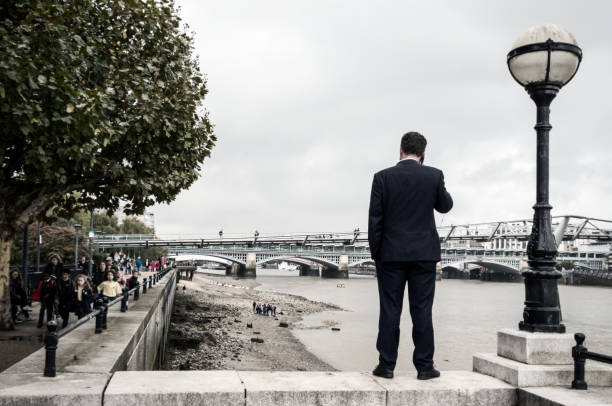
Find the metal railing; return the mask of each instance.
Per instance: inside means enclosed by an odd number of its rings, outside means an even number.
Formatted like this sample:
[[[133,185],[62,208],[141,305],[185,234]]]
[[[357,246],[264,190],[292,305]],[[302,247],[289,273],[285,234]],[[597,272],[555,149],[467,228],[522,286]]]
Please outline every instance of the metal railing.
[[[587,382],[585,380],[585,364],[587,359],[593,360],[609,364],[612,364],[612,356],[605,355],[589,351],[583,344],[585,340],[585,335],[582,333],[576,333],[574,337],[577,344],[572,349],[572,356],[574,360],[574,379],[571,384],[572,389],[585,390],[588,388]]]
[[[57,322],[53,320],[47,322],[47,331],[44,338],[44,344],[46,352],[45,356],[44,377],[56,377],[56,352],[60,338],[71,332],[95,317],[95,334],[99,334],[107,329],[107,319],[108,309],[117,303],[121,303],[121,312],[128,312],[128,299],[131,294],[135,301],[139,300],[141,285],[143,294],[147,294],[147,286],[150,289],[160,281],[172,268],[168,267],[167,268],[144,279],[142,284],[139,282],[137,286],[129,290],[125,290],[120,296],[110,301],[105,301],[102,297],[98,297],[94,302],[94,311],[70,324],[57,332]]]

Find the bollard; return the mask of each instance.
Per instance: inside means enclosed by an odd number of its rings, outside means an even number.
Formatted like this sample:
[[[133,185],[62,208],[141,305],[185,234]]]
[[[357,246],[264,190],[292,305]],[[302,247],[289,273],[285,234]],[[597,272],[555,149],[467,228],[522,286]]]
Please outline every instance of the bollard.
[[[125,289],[122,296],[120,312],[126,312],[128,309],[128,293]]]
[[[134,291],[134,299],[136,302],[139,298],[139,294],[140,286],[141,285],[137,284],[136,289]]]
[[[103,306],[102,311],[103,309],[102,316],[102,327],[105,331],[107,328],[107,321],[108,307],[107,303],[108,303],[105,299]]]
[[[96,334],[100,334],[103,330],[102,325],[103,313],[102,309],[103,309],[103,298],[99,298],[95,300],[94,305],[94,309],[101,311],[96,315],[95,332]]]
[[[152,280],[153,285],[155,285],[157,282],[157,274],[154,274]]]
[[[585,335],[581,333],[576,333],[574,337],[577,345],[572,348],[572,356],[574,360],[574,379],[571,385],[572,389],[586,390],[588,386],[585,380],[585,363],[586,359],[585,354],[588,351],[586,347],[582,346],[585,340]]]
[[[145,276],[144,280],[143,289],[142,293],[145,294],[147,293],[147,281]]]
[[[152,277],[150,274],[149,279],[149,289],[152,288]]]
[[[47,323],[47,332],[45,335],[44,341],[46,353],[45,361],[44,376],[47,377],[56,377],[56,352],[59,338],[56,331],[57,329],[57,321],[52,320]]]

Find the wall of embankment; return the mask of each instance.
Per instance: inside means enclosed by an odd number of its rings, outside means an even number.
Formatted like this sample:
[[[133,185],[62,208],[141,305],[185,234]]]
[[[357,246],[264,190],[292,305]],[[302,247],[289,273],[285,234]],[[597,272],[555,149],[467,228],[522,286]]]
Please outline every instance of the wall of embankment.
[[[52,378],[43,376],[46,350],[42,348],[12,366],[0,374],[0,405],[6,406],[21,405],[102,405],[104,392],[115,371],[141,371],[154,369],[163,361],[176,287],[176,270],[171,270],[145,293],[141,291],[139,301],[130,298],[127,312],[120,312],[120,303],[108,309],[107,328],[100,334],[95,334],[95,319],[90,320],[59,339],[56,355],[56,366],[57,376]]]

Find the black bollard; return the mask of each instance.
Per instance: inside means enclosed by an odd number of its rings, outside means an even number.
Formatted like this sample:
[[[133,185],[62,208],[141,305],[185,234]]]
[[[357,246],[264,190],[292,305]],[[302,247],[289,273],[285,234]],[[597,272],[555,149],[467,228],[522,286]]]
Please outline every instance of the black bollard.
[[[122,297],[120,311],[122,312],[126,312],[128,309],[128,295],[127,290],[124,290]]]
[[[102,308],[103,313],[102,314],[102,327],[105,331],[107,328],[107,322],[108,306],[107,301],[105,301]]]
[[[574,336],[577,345],[572,348],[572,356],[574,360],[574,379],[571,385],[572,389],[586,390],[588,386],[585,380],[585,363],[586,359],[585,354],[588,351],[586,347],[582,346],[585,340],[585,335],[581,333],[576,333]]]
[[[152,277],[150,274],[149,279],[149,289],[152,288]]]
[[[45,335],[44,341],[46,352],[44,375],[46,377],[56,377],[56,352],[59,338],[56,331],[57,329],[57,321],[52,320],[47,323],[47,332]]]
[[[143,285],[143,289],[142,293],[145,294],[147,293],[147,281],[145,276],[144,281]]]
[[[103,330],[102,326],[103,312],[103,298],[99,298],[95,300],[94,305],[94,309],[98,311],[99,309],[99,313],[96,315],[95,332],[96,334],[100,334]]]
[[[134,291],[134,299],[136,302],[139,298],[139,294],[140,286],[141,285],[137,284],[136,289]]]

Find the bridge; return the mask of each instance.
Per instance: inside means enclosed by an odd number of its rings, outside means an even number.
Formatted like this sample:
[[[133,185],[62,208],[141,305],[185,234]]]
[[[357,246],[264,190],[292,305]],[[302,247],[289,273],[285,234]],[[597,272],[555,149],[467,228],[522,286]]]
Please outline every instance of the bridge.
[[[303,264],[312,263],[311,267],[303,266],[302,275],[344,278],[348,277],[348,269],[371,261],[366,232],[356,229],[351,232],[327,232],[292,234],[261,234],[257,231],[251,235],[209,235],[196,237],[190,236],[118,235],[97,236],[95,243],[103,249],[166,246],[172,255],[206,255],[228,266],[228,274],[245,277],[255,277],[256,268],[269,262],[283,260]],[[483,267],[492,272],[519,275],[522,267],[526,265],[526,244],[531,232],[532,220],[513,220],[495,222],[445,226],[438,227],[442,251],[442,269],[469,274],[474,267]],[[612,238],[612,221],[582,216],[564,215],[553,217],[553,227],[556,239],[560,244],[559,261],[567,260],[595,270],[607,269]]]

